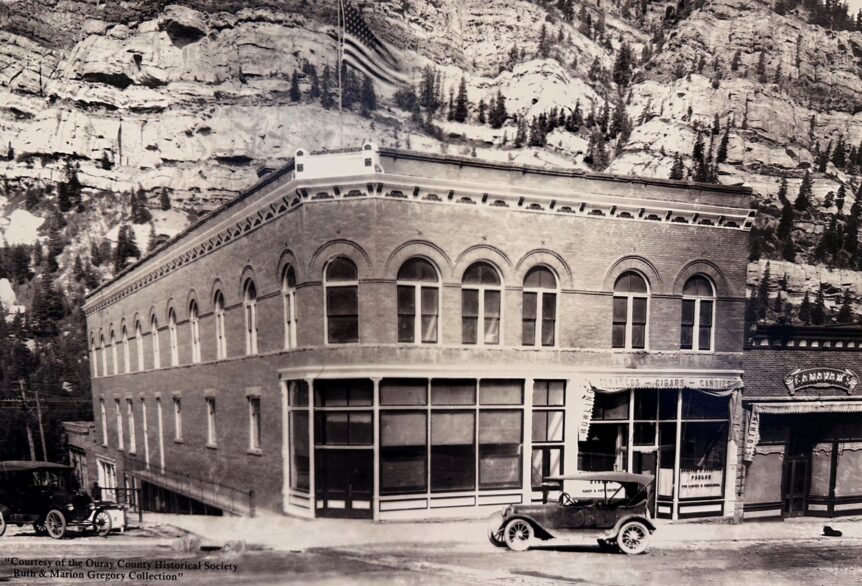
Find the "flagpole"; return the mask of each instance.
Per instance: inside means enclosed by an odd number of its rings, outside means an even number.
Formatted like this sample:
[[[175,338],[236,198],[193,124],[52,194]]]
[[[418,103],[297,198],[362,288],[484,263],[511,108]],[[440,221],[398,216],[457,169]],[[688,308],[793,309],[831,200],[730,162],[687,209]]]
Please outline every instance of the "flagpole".
[[[344,32],[345,25],[344,18],[344,11],[343,0],[338,0],[339,41],[338,44],[338,77],[339,99],[339,124],[340,148],[344,148],[343,104],[343,82],[342,78],[343,60]]]

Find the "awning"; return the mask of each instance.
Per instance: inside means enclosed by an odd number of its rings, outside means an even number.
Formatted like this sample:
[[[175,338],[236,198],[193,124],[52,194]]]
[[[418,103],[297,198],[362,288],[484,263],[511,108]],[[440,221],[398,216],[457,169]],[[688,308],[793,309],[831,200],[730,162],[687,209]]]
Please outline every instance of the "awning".
[[[626,375],[595,376],[584,378],[581,382],[581,403],[583,407],[578,433],[578,441],[586,441],[589,432],[596,392],[603,393],[615,393],[635,389],[668,389],[680,389],[700,392],[719,397],[727,397],[744,386],[740,376],[690,376],[624,374]]]
[[[760,439],[759,428],[760,414],[782,415],[795,414],[824,413],[862,413],[862,401],[795,401],[779,403],[753,403],[747,429],[744,452],[744,462],[753,460],[755,449]]]

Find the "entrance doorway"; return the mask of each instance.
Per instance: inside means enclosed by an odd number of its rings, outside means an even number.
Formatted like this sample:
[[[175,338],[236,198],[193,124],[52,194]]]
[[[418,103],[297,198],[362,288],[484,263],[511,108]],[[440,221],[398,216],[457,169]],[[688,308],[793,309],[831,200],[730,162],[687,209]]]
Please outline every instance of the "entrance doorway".
[[[647,474],[656,478],[658,470],[658,449],[647,450],[638,449],[633,452],[633,466],[632,470],[634,473]],[[654,484],[650,490],[648,507],[651,518],[656,518],[656,504],[657,488]]]
[[[322,517],[372,518],[373,472],[373,449],[318,449],[316,453],[316,484],[317,514]]]
[[[783,469],[782,488],[783,516],[788,517],[804,516],[807,512],[807,504],[809,493],[811,469],[811,456],[816,437],[810,426],[804,425],[805,421],[795,417],[792,422]]]

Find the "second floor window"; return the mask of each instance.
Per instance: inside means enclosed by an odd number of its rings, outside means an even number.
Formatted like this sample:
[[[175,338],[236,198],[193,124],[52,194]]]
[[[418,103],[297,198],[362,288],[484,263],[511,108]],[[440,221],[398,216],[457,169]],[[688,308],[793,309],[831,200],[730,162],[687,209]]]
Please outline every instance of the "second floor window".
[[[102,445],[107,447],[108,443],[108,438],[107,417],[104,399],[100,397],[99,401],[100,413],[100,418],[102,430]]]
[[[144,363],[144,356],[143,339],[142,328],[140,322],[138,321],[135,326],[135,337],[137,360],[137,370],[142,372],[145,368]]]
[[[115,413],[117,429],[117,445],[119,450],[124,450],[123,423],[121,408],[121,404],[120,399],[115,399]]]
[[[200,328],[198,307],[196,302],[192,301],[189,308],[189,329],[191,345],[192,362],[196,363],[201,361]]]
[[[297,343],[297,320],[296,297],[296,279],[295,272],[292,266],[288,265],[284,271],[282,281],[282,289],[284,320],[284,349],[296,348]]]
[[[555,346],[555,341],[557,298],[557,282],[553,273],[545,267],[535,267],[528,272],[524,280],[523,301],[522,344],[528,346]]]
[[[648,312],[648,302],[649,294],[646,282],[638,273],[629,271],[622,274],[617,280],[614,287],[613,302],[613,313],[612,344],[613,348],[632,349],[642,349],[646,348]]]
[[[153,368],[157,369],[161,367],[160,360],[160,353],[159,332],[157,320],[154,315],[151,320],[150,327],[152,342]]]
[[[100,344],[102,359],[102,376],[108,376],[108,357],[106,345],[104,335],[100,335]]]
[[[715,297],[713,286],[707,278],[699,275],[691,278],[686,282],[683,290],[680,347],[687,350],[710,351],[712,347],[712,334],[713,330]]]
[[[427,260],[415,258],[404,263],[398,273],[397,293],[398,341],[409,343],[417,342],[434,343],[438,341],[439,292],[439,278],[436,270]]]
[[[226,358],[227,354],[225,327],[225,306],[223,294],[219,291],[215,293],[214,302],[214,314],[216,334],[216,342],[217,358],[220,359]]]
[[[171,309],[168,316],[169,341],[170,347],[170,352],[171,366],[177,366],[179,362],[178,340],[177,333],[177,323],[175,310]]]
[[[183,437],[182,428],[182,406],[180,397],[173,397],[174,417],[174,430],[175,432],[174,437],[175,441],[182,441]]]
[[[350,259],[339,257],[332,260],[327,266],[325,272],[325,285],[327,332],[327,343],[355,343],[359,341],[359,310],[358,287],[358,273],[355,265]]]
[[[117,341],[115,337],[113,329],[110,334],[111,354],[113,374],[115,375],[119,374],[119,367],[118,356]]]
[[[502,291],[500,277],[496,269],[486,262],[477,262],[470,266],[464,274],[462,282],[462,344],[500,344],[501,301]]]
[[[207,397],[206,400],[207,424],[207,446],[215,446],[217,443],[216,428],[216,399],[213,397]]]
[[[258,350],[257,328],[256,321],[256,306],[257,298],[256,287],[254,281],[250,279],[246,281],[243,291],[245,322],[245,337],[246,355],[252,355],[257,354]]]
[[[136,453],[136,437],[135,422],[133,408],[133,400],[129,399],[127,401],[127,416],[129,432],[129,453]]]
[[[122,333],[122,342],[124,373],[130,373],[130,360],[131,362],[128,334],[127,330],[125,326],[123,326]]]

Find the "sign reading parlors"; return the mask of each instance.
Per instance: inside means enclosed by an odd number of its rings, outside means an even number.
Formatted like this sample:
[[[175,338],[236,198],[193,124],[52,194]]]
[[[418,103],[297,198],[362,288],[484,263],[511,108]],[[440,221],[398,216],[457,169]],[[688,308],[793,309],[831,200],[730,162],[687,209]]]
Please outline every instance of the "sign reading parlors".
[[[811,387],[837,387],[850,394],[858,383],[858,376],[852,371],[848,369],[841,370],[832,368],[818,368],[804,369],[798,368],[785,376],[784,382],[792,396],[798,390]]]

